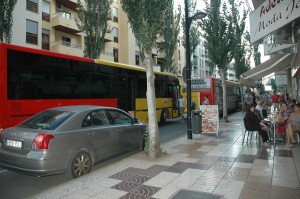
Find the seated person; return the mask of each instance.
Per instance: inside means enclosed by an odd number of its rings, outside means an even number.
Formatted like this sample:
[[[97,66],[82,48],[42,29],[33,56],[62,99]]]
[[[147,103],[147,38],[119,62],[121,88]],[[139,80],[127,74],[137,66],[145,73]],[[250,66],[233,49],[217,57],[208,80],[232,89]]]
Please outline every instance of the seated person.
[[[278,121],[281,122],[286,122],[288,119],[291,113],[289,109],[288,108],[287,104],[286,103],[282,103],[280,107],[280,108],[278,116]]]
[[[300,103],[298,103],[294,105],[294,111],[291,113],[289,118],[287,122],[286,132],[287,144],[288,147],[293,147],[292,143],[296,142],[295,141],[293,135],[293,133],[295,133],[299,131],[300,127]]]
[[[263,141],[263,142],[262,146],[266,147],[270,147],[270,145],[266,142],[270,139],[269,138],[267,131],[270,129],[263,123],[262,123],[258,116],[255,113],[255,106],[251,104],[245,115],[245,126],[247,130],[254,131],[258,131]]]
[[[268,101],[266,100],[262,100],[261,103],[262,108],[262,112],[263,118],[267,118],[269,113],[270,113],[270,111],[268,105]]]

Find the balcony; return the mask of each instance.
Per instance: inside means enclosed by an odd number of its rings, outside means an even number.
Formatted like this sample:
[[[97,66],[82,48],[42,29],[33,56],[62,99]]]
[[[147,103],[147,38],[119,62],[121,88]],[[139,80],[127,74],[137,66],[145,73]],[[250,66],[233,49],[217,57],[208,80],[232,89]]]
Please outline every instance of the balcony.
[[[100,58],[102,60],[110,61],[113,62],[114,60],[113,53],[111,52],[105,51],[101,51]]]
[[[76,10],[78,3],[77,5],[77,0],[56,0],[56,4],[58,5],[58,4],[64,7],[66,7],[73,10]]]
[[[66,13],[62,12],[58,12],[60,13],[55,13],[52,17],[52,23],[55,30],[63,32],[70,34],[75,35],[80,32],[76,24],[75,19],[73,16],[66,15]]]
[[[67,42],[60,40],[59,41],[55,41],[51,43],[51,51],[58,52],[58,53],[62,53],[71,55],[80,56],[82,57],[83,55],[83,49],[81,45],[73,43]]]
[[[104,37],[104,42],[112,42],[114,39],[112,34],[110,33],[106,33]]]
[[[161,59],[165,58],[166,54],[164,49],[163,51],[162,49],[158,51],[158,58]]]

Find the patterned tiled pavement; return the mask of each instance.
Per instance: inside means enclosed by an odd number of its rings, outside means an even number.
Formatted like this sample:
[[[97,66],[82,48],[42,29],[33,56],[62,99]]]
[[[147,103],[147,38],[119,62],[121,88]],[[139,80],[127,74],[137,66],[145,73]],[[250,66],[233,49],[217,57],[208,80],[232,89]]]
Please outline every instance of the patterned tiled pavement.
[[[154,160],[149,159],[143,152],[125,158],[80,178],[62,184],[41,193],[33,197],[35,199],[43,198],[56,199],[109,199],[119,198],[124,199],[139,199],[196,198],[209,198],[248,199],[252,198],[259,199],[300,199],[300,186],[299,182],[300,172],[300,143],[296,144],[292,149],[284,146],[283,144],[277,143],[270,148],[263,148],[254,139],[250,144],[242,143],[244,129],[242,122],[242,111],[229,116],[230,123],[220,123],[220,128],[219,135],[203,134],[196,136],[191,140],[187,139],[185,133],[179,138],[163,144],[162,147],[166,152],[161,158]],[[191,195],[179,194],[184,190]]]

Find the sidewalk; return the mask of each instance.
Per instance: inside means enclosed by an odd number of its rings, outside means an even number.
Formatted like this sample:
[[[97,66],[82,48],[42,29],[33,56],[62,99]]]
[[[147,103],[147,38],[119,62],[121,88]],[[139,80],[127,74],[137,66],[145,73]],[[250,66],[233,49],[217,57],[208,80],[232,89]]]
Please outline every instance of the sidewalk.
[[[204,134],[200,136],[195,135],[192,140],[188,140],[185,135],[162,145],[163,149],[167,154],[157,160],[151,160],[142,152],[128,157],[114,163],[106,166],[80,178],[72,180],[37,195],[31,198],[38,199],[42,198],[45,199],[95,199],[140,198],[163,199],[174,198],[179,199],[209,198],[213,199],[224,198],[232,199],[236,198],[245,199],[255,198],[256,199],[265,199],[300,198],[300,143],[296,144],[292,149],[279,144],[268,149],[256,144],[254,139],[251,144],[242,144],[243,135],[244,129],[242,121],[243,113],[240,112],[229,115],[230,123],[220,123],[220,127],[219,136]]]

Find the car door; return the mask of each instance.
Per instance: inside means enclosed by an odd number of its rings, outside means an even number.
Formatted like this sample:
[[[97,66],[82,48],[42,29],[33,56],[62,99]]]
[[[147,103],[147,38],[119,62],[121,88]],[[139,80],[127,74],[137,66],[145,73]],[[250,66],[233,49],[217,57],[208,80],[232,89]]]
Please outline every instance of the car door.
[[[124,112],[116,110],[110,110],[108,111],[111,121],[112,125],[112,129],[116,134],[117,132],[118,139],[120,146],[120,150],[129,150],[140,145],[141,137],[142,135],[140,131],[140,126],[136,125],[134,125],[132,117]]]
[[[95,110],[97,111],[93,111],[87,115],[83,121],[82,126],[82,128],[85,128],[85,131],[88,137],[89,142],[94,149],[96,153],[96,155],[97,161],[105,158],[119,151],[119,144],[120,143],[116,142],[116,137],[118,137],[116,132],[112,131],[111,126],[107,118],[105,111],[101,110]]]

